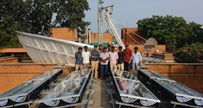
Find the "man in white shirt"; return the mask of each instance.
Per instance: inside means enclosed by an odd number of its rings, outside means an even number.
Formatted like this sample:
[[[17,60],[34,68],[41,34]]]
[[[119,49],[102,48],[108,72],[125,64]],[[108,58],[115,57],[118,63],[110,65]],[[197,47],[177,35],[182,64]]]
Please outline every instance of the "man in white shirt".
[[[82,51],[83,63],[83,67],[84,69],[88,69],[89,68],[90,58],[90,52],[88,51],[88,47],[86,46],[84,46],[85,51],[83,53]]]
[[[138,68],[139,70],[141,65],[142,59],[141,53],[138,51],[138,47],[134,47],[134,52],[132,54],[132,65],[134,74],[136,75],[136,74],[138,70]]]

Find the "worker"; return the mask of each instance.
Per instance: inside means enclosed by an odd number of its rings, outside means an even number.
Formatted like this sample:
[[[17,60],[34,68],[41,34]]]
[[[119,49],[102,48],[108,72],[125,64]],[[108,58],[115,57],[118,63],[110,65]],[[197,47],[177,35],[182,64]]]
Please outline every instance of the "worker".
[[[139,70],[141,65],[142,59],[141,53],[138,51],[138,47],[134,47],[134,52],[132,54],[132,66],[135,77],[137,72],[138,72],[138,68]]]
[[[80,68],[80,71],[83,70],[83,62],[82,53],[82,49],[80,46],[78,49],[78,52],[75,53],[75,69],[77,72]]]
[[[113,46],[112,45],[111,50],[109,53],[110,61],[110,67],[111,71],[115,73],[117,70],[117,64],[118,58],[118,54],[115,50],[115,47]]]
[[[126,71],[130,71],[131,58],[132,54],[132,50],[130,48],[129,50],[129,45],[127,44],[125,45],[126,49],[124,51],[124,70]]]
[[[108,51],[107,53],[107,48],[105,47],[104,46],[103,51],[100,55],[101,65],[100,65],[101,79],[103,80],[104,79],[105,81],[107,72],[108,67],[109,55]]]
[[[88,69],[89,68],[90,60],[90,52],[88,51],[88,47],[86,46],[84,46],[84,50],[86,51],[82,52],[83,62],[83,67],[84,69]]]
[[[119,50],[118,55],[118,64],[117,62],[118,72],[116,73],[117,75],[117,76],[121,77],[124,70],[124,52],[122,50],[122,46],[119,46],[118,49]]]
[[[100,54],[97,50],[97,46],[95,44],[94,48],[90,53],[91,64],[93,75],[94,73],[94,79],[97,80],[98,78],[98,66]]]

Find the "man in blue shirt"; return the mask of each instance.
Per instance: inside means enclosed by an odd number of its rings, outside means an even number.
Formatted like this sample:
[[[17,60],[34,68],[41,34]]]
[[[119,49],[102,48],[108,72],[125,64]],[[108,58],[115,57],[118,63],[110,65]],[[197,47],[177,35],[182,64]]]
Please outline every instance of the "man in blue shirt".
[[[75,60],[76,60],[75,65],[75,69],[77,72],[80,68],[80,71],[83,70],[83,62],[82,53],[82,49],[80,46],[78,49],[78,52],[75,53]]]

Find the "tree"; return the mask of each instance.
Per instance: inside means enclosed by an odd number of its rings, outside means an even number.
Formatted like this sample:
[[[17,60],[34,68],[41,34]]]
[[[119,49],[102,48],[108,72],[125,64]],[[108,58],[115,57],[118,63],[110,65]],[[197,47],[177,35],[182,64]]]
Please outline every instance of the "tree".
[[[0,32],[1,36],[0,41],[0,48],[8,46],[12,47],[16,47],[20,45],[12,46],[14,40],[18,41],[16,36],[15,35],[15,31],[20,31],[33,33],[37,34],[40,33],[46,35],[50,34],[50,28],[55,27],[64,27],[77,28],[80,33],[84,33],[85,29],[86,26],[90,24],[91,23],[87,22],[83,21],[83,20],[85,16],[85,11],[89,10],[89,6],[87,0],[1,0],[0,3],[0,8],[1,6],[0,13]]]
[[[203,29],[202,29],[200,24],[197,24],[193,22],[189,23],[188,23],[181,17],[175,17],[167,15],[168,16],[162,17],[164,16],[152,16],[152,18],[145,18],[137,22],[139,32],[146,38],[153,37],[157,39],[158,43],[162,44],[166,44],[169,47],[180,48],[184,46],[185,45],[190,44],[194,42],[203,42],[202,35],[203,37]],[[191,38],[195,39],[193,40],[195,41],[191,41]]]
[[[30,14],[28,19],[30,19],[30,21],[28,21],[29,24],[30,22],[34,33],[36,33],[40,31],[42,33],[48,34],[50,30],[51,27],[64,27],[77,28],[80,33],[84,33],[85,27],[85,26],[89,24],[89,22],[87,22],[83,21],[83,20],[85,16],[84,10],[85,11],[89,10],[89,6],[87,0],[44,0],[26,0],[30,6],[29,5]]]
[[[190,63],[194,63],[201,62],[203,59],[203,44],[198,42],[196,43],[194,43],[190,45],[187,45],[179,49],[178,50],[175,55],[177,57],[182,60],[184,61],[182,62]]]
[[[198,24],[194,22],[191,22],[187,25],[189,25],[188,29],[189,33],[189,37],[188,41],[189,39],[188,44],[190,44],[194,43],[199,42],[203,43],[203,30],[202,25]]]
[[[26,23],[23,22],[24,15],[23,17],[25,11],[26,12],[25,8],[24,8],[26,4],[20,0],[10,0],[12,1],[5,0],[1,0],[0,3],[0,8],[1,6],[0,12],[1,16],[0,17],[0,48],[7,47],[21,47],[20,42],[19,44],[18,39],[16,35],[15,36],[15,31],[18,30],[24,29],[27,27],[25,26],[20,26]]]
[[[110,33],[110,30],[108,29],[103,33]]]

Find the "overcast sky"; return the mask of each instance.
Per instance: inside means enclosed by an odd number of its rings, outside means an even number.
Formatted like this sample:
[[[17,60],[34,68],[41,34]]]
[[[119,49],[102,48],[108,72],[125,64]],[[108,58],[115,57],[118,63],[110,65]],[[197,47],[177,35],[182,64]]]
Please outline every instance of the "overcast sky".
[[[104,6],[108,4],[112,4],[113,3],[115,5],[113,9],[113,15],[110,17],[114,20],[118,22],[126,27],[137,27],[137,21],[140,19],[152,17],[152,15],[160,15],[164,16],[169,15],[178,16],[182,16],[187,22],[191,22],[193,21],[200,24],[203,24],[203,0],[104,0]],[[98,0],[88,0],[91,10],[87,11],[85,21],[88,21],[92,23],[89,27],[93,32],[97,32],[97,8]],[[104,31],[108,29],[105,19],[104,18],[103,25],[104,26],[103,31]],[[117,29],[119,33],[121,31]]]

